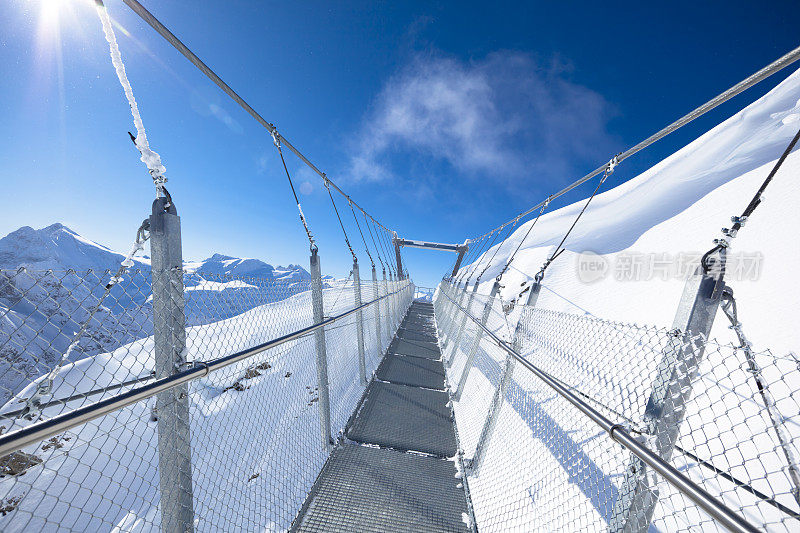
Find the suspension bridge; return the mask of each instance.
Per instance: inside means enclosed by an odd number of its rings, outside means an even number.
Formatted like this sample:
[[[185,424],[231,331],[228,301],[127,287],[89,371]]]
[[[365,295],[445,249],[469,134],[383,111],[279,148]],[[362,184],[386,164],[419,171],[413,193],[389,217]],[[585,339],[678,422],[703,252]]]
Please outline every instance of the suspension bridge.
[[[171,197],[161,159],[150,147],[104,4],[96,1],[116,71],[131,106],[137,133],[130,135],[156,187],[156,198],[117,272],[0,271],[0,294],[8,296],[21,319],[0,342],[0,354],[41,349],[44,357],[33,376],[3,360],[6,405],[0,411],[0,528],[7,531],[44,530],[492,531],[577,530],[639,531],[666,530],[794,531],[800,527],[800,465],[797,458],[798,401],[792,393],[800,379],[800,363],[754,351],[743,332],[733,291],[725,281],[728,250],[800,138],[800,130],[789,142],[743,212],[713,241],[688,279],[671,328],[637,325],[552,311],[537,305],[549,268],[566,249],[569,237],[612,172],[625,160],[800,58],[799,47],[501,226],[463,243],[436,243],[402,237],[363,208],[256,111],[137,0],[122,0],[270,133],[279,156],[310,248],[310,279],[284,280],[209,276],[201,281],[234,288],[237,305],[187,289],[199,282],[184,267],[181,244],[180,198]],[[321,251],[295,190],[284,148],[322,178],[353,269],[344,281],[322,276]],[[553,201],[595,178],[597,182],[559,241],[519,294],[503,300],[503,277]],[[455,259],[437,288],[416,288],[402,258],[405,247],[452,253]],[[709,335],[718,314],[730,322],[740,344],[720,344]],[[500,246],[525,221],[529,224],[511,255],[499,258]],[[151,270],[133,270],[133,257],[150,244]],[[103,336],[105,350],[80,358],[88,340]],[[480,290],[483,277],[493,266],[498,273],[486,295]],[[363,248],[371,274],[362,279],[359,257]],[[44,328],[32,324],[55,305]]]

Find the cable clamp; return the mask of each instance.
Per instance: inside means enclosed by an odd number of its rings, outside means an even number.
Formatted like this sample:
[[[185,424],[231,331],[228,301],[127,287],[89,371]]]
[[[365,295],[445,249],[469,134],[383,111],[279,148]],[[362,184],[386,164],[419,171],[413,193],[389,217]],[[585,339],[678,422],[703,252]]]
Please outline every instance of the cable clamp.
[[[273,141],[274,145],[279,149],[281,148],[281,144],[279,136],[277,129],[273,126],[273,127],[270,131]]]
[[[749,217],[745,216],[732,216],[730,221],[734,224],[738,224],[739,228],[744,227],[744,226]]]
[[[606,165],[606,168],[603,176],[601,180],[601,184],[609,175],[611,175],[614,171],[619,162],[617,156],[613,156]]]

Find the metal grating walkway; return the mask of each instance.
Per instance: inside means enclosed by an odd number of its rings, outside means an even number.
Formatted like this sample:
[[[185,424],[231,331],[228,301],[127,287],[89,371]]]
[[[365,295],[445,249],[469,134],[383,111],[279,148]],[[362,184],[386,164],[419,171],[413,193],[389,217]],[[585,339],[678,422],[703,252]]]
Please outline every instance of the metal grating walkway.
[[[367,444],[375,444],[405,451],[415,451],[445,457],[455,456],[457,446],[452,426],[452,415],[448,404],[448,396],[446,392],[377,381],[373,381],[364,400],[347,430],[347,437],[355,441]]]
[[[450,461],[364,446],[344,445],[334,450],[315,485],[300,525],[294,530],[301,532],[358,532],[375,531],[438,532],[469,531],[461,515],[466,516],[467,510],[463,489],[459,488],[455,465]]]
[[[445,390],[445,372],[436,340],[432,305],[414,302],[358,407],[352,416],[344,435],[352,442],[340,442],[327,461],[293,526],[293,531],[348,531],[401,531],[470,532],[466,494],[456,468],[457,444],[448,394]]]
[[[444,390],[445,378],[445,373],[442,362],[425,358],[388,354],[384,359],[377,371],[376,376],[380,380],[402,385],[440,390]]]

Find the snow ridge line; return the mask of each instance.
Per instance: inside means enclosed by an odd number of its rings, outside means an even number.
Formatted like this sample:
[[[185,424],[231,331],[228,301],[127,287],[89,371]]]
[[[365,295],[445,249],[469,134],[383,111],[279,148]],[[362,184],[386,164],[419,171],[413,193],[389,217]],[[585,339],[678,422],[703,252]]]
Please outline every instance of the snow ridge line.
[[[747,89],[776,73],[800,59],[800,47],[792,50],[783,56],[727,90],[627,150],[615,156],[608,162],[537,204],[528,209],[516,217],[507,221],[490,232],[469,241],[474,242],[489,235],[494,231],[498,231],[531,213],[535,210],[546,205],[551,201],[569,192],[594,177],[607,171],[612,172],[617,165],[624,160],[644,149],[696,119]]]

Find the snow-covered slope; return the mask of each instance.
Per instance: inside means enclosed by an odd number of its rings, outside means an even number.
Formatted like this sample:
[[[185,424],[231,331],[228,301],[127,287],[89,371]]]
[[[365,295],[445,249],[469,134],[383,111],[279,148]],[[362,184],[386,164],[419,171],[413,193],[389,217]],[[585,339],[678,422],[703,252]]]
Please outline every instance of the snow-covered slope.
[[[772,91],[649,170],[619,186],[596,197],[566,243],[567,250],[548,268],[538,306],[572,313],[591,314],[607,319],[670,326],[683,286],[682,272],[686,271],[685,262],[710,249],[721,228],[730,226],[730,216],[740,214],[800,126],[800,72],[795,72]],[[757,348],[783,353],[800,349],[800,329],[792,325],[800,300],[800,286],[794,282],[793,266],[800,260],[800,249],[787,232],[795,225],[796,207],[800,201],[800,153],[792,154],[767,190],[764,200],[733,243],[732,254],[741,271],[730,271],[726,281],[734,288],[745,332]],[[535,274],[585,203],[581,201],[542,216],[504,277],[502,296],[507,300],[514,299]],[[489,292],[492,282],[531,224],[527,221],[504,242],[482,279],[481,292]],[[590,281],[579,275],[579,267],[586,262],[586,251],[599,254],[591,259],[606,269],[604,275]],[[716,320],[714,335],[724,342],[734,340],[722,320]],[[494,248],[482,257],[487,261],[494,253]],[[624,161],[615,172],[625,173]]]
[[[64,270],[68,269],[81,270],[93,269],[99,271],[118,268],[119,263],[124,259],[123,255],[83,237],[63,224],[57,223],[38,230],[25,225],[0,240],[0,269],[16,269],[21,266],[36,270]],[[149,261],[135,258],[136,268],[149,268]]]
[[[0,239],[0,402],[7,399],[33,378],[42,374],[58,361],[100,297],[109,278],[123,259],[123,255],[84,237],[62,224],[57,223],[38,230],[25,226]],[[263,304],[281,300],[306,289],[310,275],[301,266],[275,267],[256,259],[242,259],[215,254],[203,261],[185,263],[187,325],[199,325],[226,319]],[[82,337],[71,360],[108,351],[152,333],[150,301],[150,265],[148,257],[140,257],[121,283],[114,287]]]

